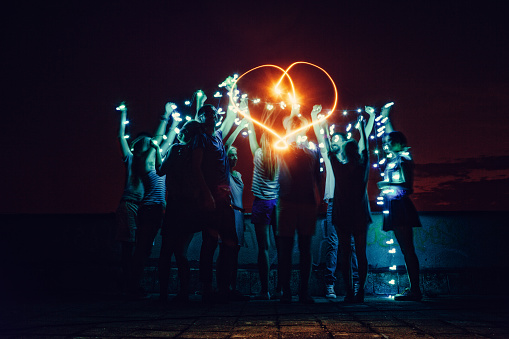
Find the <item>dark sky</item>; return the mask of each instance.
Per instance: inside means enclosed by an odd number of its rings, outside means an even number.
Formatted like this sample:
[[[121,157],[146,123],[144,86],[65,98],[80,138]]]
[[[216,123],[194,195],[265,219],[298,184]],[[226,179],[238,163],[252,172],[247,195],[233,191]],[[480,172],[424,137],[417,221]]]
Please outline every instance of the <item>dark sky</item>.
[[[131,134],[154,129],[167,101],[174,101],[180,106],[198,89],[203,89],[210,99],[227,75],[244,72],[258,65],[273,64],[285,67],[295,61],[309,61],[330,72],[339,90],[339,109],[349,109],[395,101],[392,117],[395,127],[407,135],[417,165],[414,200],[419,211],[507,210],[509,205],[509,144],[507,134],[509,126],[509,82],[506,19],[502,1],[393,2],[389,1],[358,2],[346,1],[283,4],[257,1],[252,4],[190,1],[139,2],[107,1],[101,2],[49,2],[17,2],[3,11],[2,28],[3,108],[1,141],[4,149],[0,173],[3,185],[0,213],[107,213],[115,210],[123,188],[124,173],[117,137],[118,113],[114,109],[122,99],[128,103]],[[252,159],[246,139],[237,139],[240,152],[239,171],[244,175],[246,202],[249,202]],[[372,199],[378,193],[370,189]]]

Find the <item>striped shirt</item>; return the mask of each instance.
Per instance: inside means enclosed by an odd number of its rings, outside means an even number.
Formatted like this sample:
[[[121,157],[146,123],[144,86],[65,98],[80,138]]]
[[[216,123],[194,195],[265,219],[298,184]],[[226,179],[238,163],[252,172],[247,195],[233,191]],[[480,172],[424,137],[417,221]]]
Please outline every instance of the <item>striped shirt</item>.
[[[278,198],[278,191],[279,187],[278,184],[279,170],[276,174],[274,180],[270,180],[267,176],[263,168],[262,149],[258,148],[255,152],[254,159],[253,158],[254,166],[253,172],[252,191],[254,196],[260,199],[265,200],[270,200]]]
[[[155,169],[150,171],[142,176],[142,181],[144,186],[145,192],[141,205],[165,205],[165,189],[166,191],[165,182],[165,176],[161,177],[157,175]]]

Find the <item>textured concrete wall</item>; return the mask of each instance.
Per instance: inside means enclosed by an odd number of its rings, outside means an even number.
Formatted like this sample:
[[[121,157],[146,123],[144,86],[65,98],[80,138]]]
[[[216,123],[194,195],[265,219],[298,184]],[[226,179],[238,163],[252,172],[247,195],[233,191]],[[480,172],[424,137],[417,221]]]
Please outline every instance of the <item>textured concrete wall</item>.
[[[120,276],[120,245],[114,241],[115,219],[113,213],[102,215],[0,215],[0,292],[43,293],[79,292],[110,293],[118,288]],[[505,212],[430,212],[420,214],[423,227],[415,230],[415,242],[422,269],[421,278],[424,292],[430,295],[445,294],[480,294],[484,292],[507,294],[505,274],[509,264],[507,252],[509,230]],[[381,214],[374,214],[374,222],[369,229],[367,254],[370,268],[366,290],[376,294],[394,294],[408,285],[403,259],[396,242],[392,245],[386,244],[393,234],[381,231]],[[255,293],[260,289],[256,267],[256,241],[253,227],[246,217],[246,246],[240,250],[239,285],[244,293]],[[313,257],[312,294],[323,294],[323,265],[325,254],[325,236],[323,228],[323,218],[318,218],[317,231],[313,239]],[[158,236],[145,272],[144,283],[148,290],[156,292],[158,288],[156,265],[160,246],[160,237]],[[193,267],[197,267],[202,236],[196,234],[190,246],[189,255]],[[271,252],[272,263],[278,263],[274,247]],[[298,264],[298,249],[294,248],[294,263]],[[342,291],[342,281],[338,279],[337,290]],[[276,271],[272,269],[273,284],[276,278]],[[299,272],[294,271],[295,287]],[[394,272],[388,269],[393,265],[398,266]],[[387,252],[392,248],[396,249],[395,255]],[[193,279],[194,288],[198,288],[197,279]],[[395,285],[387,284],[391,279],[395,280]],[[175,281],[171,282],[176,289]]]
[[[423,227],[414,229],[414,235],[416,250],[422,269],[441,269],[475,267],[479,268],[509,266],[505,249],[509,235],[509,227],[505,218],[505,213],[497,212],[423,212],[420,216]],[[374,269],[380,269],[395,265],[400,266],[405,264],[393,232],[383,232],[382,227],[382,214],[373,212],[373,224],[369,227],[367,253],[369,265]],[[239,264],[244,265],[253,265],[257,262],[256,238],[254,228],[248,215],[245,221],[246,226],[245,235],[245,246],[241,250],[239,256]],[[315,236],[313,238],[313,263],[317,266],[324,263],[327,244],[322,216],[317,219]],[[199,257],[201,234],[196,234],[192,241],[189,251],[189,259],[198,261]],[[157,259],[160,245],[159,235],[156,239],[152,257]],[[275,246],[271,248],[271,258],[273,262],[277,262]],[[295,244],[294,253],[294,262],[298,262],[298,250]],[[388,252],[392,249],[396,249],[395,255]],[[394,244],[387,244],[393,238]]]

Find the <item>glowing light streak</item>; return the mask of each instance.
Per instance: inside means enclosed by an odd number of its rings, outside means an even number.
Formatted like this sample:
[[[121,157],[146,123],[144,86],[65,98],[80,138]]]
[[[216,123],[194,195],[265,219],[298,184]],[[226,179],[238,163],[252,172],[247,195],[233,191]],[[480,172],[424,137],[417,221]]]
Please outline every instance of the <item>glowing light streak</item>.
[[[335,130],[335,126],[336,125],[332,124],[329,129],[331,135],[332,134],[333,134]]]
[[[392,189],[384,189],[382,192],[382,194],[387,194],[394,193],[394,190]]]
[[[124,122],[125,125],[129,124],[129,121],[127,120],[125,121]]]
[[[303,61],[293,62],[286,70],[277,65],[267,64],[255,67],[251,69],[234,79],[235,79],[235,84],[240,81],[243,77],[249,73],[264,67],[269,67],[278,69],[283,73],[275,87],[277,88],[283,79],[287,78],[291,86],[294,100],[296,100],[296,95],[295,86],[292,79],[289,74],[290,70],[296,65],[303,64],[318,68],[320,70],[328,77],[333,87],[335,93],[333,106],[325,118],[326,119],[334,112],[337,105],[338,95],[337,88],[332,78],[323,68],[311,63]],[[286,140],[293,135],[297,134],[302,131],[307,129],[319,121],[312,122],[309,124],[301,127],[289,133],[284,136],[280,136],[276,131],[250,116],[245,115],[236,104],[232,100],[232,96],[230,96],[230,100],[235,106],[235,111],[250,119],[255,124],[263,128],[276,136],[279,140],[275,142],[275,147],[281,149],[288,147]]]
[[[388,118],[386,117],[383,119],[382,119],[381,123],[385,124],[388,120]]]
[[[384,158],[378,162],[380,163],[378,164],[383,165],[386,161],[386,159]]]
[[[351,130],[352,126],[351,124],[348,124],[346,130],[347,132]]]
[[[376,132],[381,132],[385,130],[386,126],[382,126],[376,130],[378,131]]]
[[[394,102],[390,102],[388,103],[383,106],[384,108],[388,108],[394,105]]]
[[[376,117],[375,120],[377,122],[384,117],[380,115],[381,116]]]
[[[131,137],[129,135],[125,135],[124,137],[125,139],[129,139]]]
[[[380,132],[377,134],[378,139],[380,137],[384,134],[384,131]]]
[[[384,202],[382,201],[377,201],[377,205],[384,205]]]
[[[389,211],[388,210],[384,210],[383,213],[384,214],[389,214]]]
[[[116,110],[120,110],[119,111],[127,109],[125,108],[127,107],[123,104],[119,105],[117,108],[116,106]]]

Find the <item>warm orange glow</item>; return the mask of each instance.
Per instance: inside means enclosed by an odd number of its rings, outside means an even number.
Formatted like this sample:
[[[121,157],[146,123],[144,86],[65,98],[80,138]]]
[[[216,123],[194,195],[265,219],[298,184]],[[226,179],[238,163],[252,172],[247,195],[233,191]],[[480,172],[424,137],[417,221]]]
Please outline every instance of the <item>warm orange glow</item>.
[[[279,149],[283,149],[287,147],[287,143],[286,141],[289,137],[299,133],[300,132],[307,129],[315,124],[319,123],[331,116],[336,109],[338,97],[337,88],[332,78],[323,68],[311,63],[303,61],[299,61],[291,64],[286,70],[276,65],[269,64],[258,66],[249,70],[241,75],[237,78],[234,85],[240,81],[243,77],[249,73],[262,68],[268,67],[277,69],[283,73],[281,77],[274,88],[277,93],[281,93],[279,86],[285,77],[288,79],[292,89],[292,93],[287,93],[293,105],[297,103],[297,97],[294,84],[289,72],[295,65],[303,64],[315,67],[322,71],[330,80],[334,90],[335,95],[332,107],[327,115],[317,121],[310,123],[283,136],[280,136],[276,131],[254,118],[245,114],[233,100],[234,96],[231,92],[229,96],[234,111],[251,120],[255,124],[266,130],[276,136],[279,140],[275,142],[274,147]],[[232,90],[236,87],[233,85]]]

